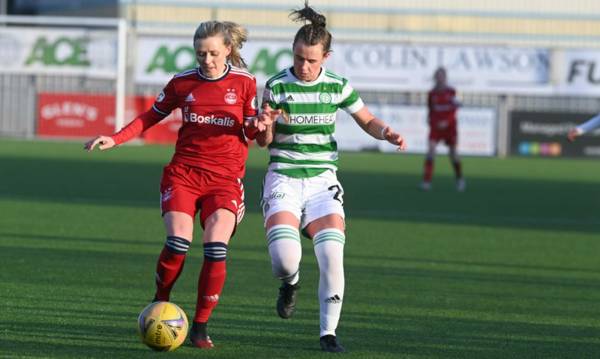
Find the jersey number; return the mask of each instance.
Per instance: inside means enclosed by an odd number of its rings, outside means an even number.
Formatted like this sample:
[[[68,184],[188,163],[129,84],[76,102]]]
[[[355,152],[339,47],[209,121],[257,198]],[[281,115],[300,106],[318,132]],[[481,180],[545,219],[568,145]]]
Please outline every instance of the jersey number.
[[[343,198],[342,200],[343,192],[340,186],[336,184],[329,187],[328,190],[333,191],[335,191],[333,198],[343,204]]]

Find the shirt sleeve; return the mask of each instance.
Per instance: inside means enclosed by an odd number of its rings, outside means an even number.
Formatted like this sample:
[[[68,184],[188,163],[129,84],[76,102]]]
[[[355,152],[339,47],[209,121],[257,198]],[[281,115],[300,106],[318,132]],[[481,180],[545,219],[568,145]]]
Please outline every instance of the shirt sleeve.
[[[244,121],[251,119],[257,116],[258,112],[257,92],[256,87],[256,79],[253,78],[252,80],[248,82],[243,110]],[[258,133],[258,129],[252,129],[244,128],[244,132],[246,137],[252,140],[255,139]]]
[[[110,137],[115,141],[116,146],[128,141],[140,135],[147,129],[151,127],[163,119],[165,116],[154,111],[151,109],[137,117],[130,123],[121,130]]]
[[[117,145],[128,141],[140,135],[146,130],[162,120],[170,114],[172,110],[178,107],[178,98],[176,95],[174,81],[172,79],[159,94],[156,98],[152,108],[146,112],[137,116],[134,120],[122,129],[122,130],[111,136]]]
[[[350,85],[347,80],[344,80],[342,91],[342,98],[340,104],[339,102],[339,107],[351,115],[357,112],[365,106],[364,103],[356,91]]]
[[[252,79],[248,84],[247,93],[245,100],[243,111],[245,119],[255,117],[257,116],[257,110],[258,104],[257,100],[256,79]]]
[[[164,117],[168,116],[171,112],[179,106],[179,99],[177,95],[174,81],[173,77],[165,87],[159,94],[156,99],[152,107],[152,110],[159,114],[163,115]]]
[[[273,109],[278,109],[279,105],[276,100],[271,87],[270,87],[268,83],[265,87],[263,92],[262,105],[263,108],[265,104],[267,104]]]
[[[599,114],[594,117],[590,119],[582,124],[576,127],[576,131],[580,134],[582,134],[590,131],[598,127],[600,127],[600,114]]]

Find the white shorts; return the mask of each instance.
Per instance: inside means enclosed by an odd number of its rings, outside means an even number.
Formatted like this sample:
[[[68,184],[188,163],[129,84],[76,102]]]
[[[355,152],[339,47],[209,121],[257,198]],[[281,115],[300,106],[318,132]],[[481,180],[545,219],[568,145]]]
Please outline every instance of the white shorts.
[[[265,225],[268,218],[277,212],[286,211],[293,213],[299,219],[302,229],[315,220],[324,216],[332,214],[337,214],[345,218],[343,206],[343,189],[334,172],[329,170],[317,176],[306,178],[294,178],[271,171],[267,172],[264,184],[261,204],[265,221]]]

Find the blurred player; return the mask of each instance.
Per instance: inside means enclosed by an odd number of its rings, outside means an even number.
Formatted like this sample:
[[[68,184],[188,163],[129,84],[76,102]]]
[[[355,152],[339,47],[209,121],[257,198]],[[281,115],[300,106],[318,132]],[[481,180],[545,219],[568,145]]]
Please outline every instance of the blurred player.
[[[461,162],[457,154],[457,126],[456,111],[460,105],[456,97],[456,90],[447,84],[447,76],[445,68],[441,67],[435,71],[434,76],[435,86],[428,92],[428,122],[430,129],[428,141],[428,150],[425,161],[423,181],[420,187],[426,191],[430,191],[434,167],[434,162],[436,147],[439,142],[442,141],[449,147],[449,156],[455,172],[456,184],[457,190],[463,192],[466,188],[466,183],[462,173]]]
[[[574,128],[569,131],[567,137],[569,141],[574,142],[577,137],[594,129],[600,127],[600,113],[594,117]]]
[[[348,112],[362,129],[374,138],[387,141],[404,149],[404,139],[381,120],[374,117],[357,94],[345,79],[321,67],[331,53],[331,35],[326,28],[326,18],[305,4],[303,9],[292,12],[293,19],[305,23],[296,34],[293,43],[293,66],[282,71],[267,81],[263,98],[263,111],[259,116],[265,124],[275,119],[269,130],[260,133],[257,137],[257,143],[262,146],[269,145],[270,161],[264,184],[262,201],[268,245],[274,275],[282,281],[276,306],[279,316],[285,319],[291,317],[295,309],[299,278],[299,268],[302,252],[299,227],[305,236],[312,239],[320,273],[318,296],[320,307],[320,343],[322,350],[329,352],[341,352],[345,349],[337,342],[336,331],[344,298],[344,284],[343,253],[345,241],[345,228],[343,202],[343,189],[336,175],[338,156],[334,135],[336,111],[342,109]]]
[[[156,272],[156,290],[154,301],[169,301],[170,293],[183,268],[185,258],[192,240],[195,215],[200,211],[200,223],[203,227],[204,259],[198,282],[196,310],[190,334],[192,344],[201,348],[212,348],[213,344],[207,333],[207,322],[220,297],[226,276],[226,259],[229,240],[244,215],[244,194],[242,182],[248,152],[246,138],[253,138],[259,130],[264,128],[256,119],[256,82],[254,77],[241,68],[245,66],[239,51],[248,36],[246,30],[235,23],[227,22],[209,21],[200,24],[195,33],[193,41],[199,67],[175,75],[159,95],[151,109],[139,116],[119,132],[111,136],[100,136],[86,143],[85,147],[89,152],[98,145],[100,150],[106,150],[134,138],[166,117],[177,108],[182,109],[183,123],[179,132],[174,155],[170,163],[164,168],[161,184],[161,207],[166,233],[166,242],[158,260]]]

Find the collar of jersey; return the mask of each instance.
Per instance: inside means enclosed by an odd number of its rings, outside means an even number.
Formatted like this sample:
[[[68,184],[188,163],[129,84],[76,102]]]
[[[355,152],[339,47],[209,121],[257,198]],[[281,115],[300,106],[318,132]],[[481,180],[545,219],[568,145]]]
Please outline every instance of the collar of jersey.
[[[218,81],[225,77],[229,72],[231,68],[232,67],[228,64],[226,64],[226,69],[222,75],[216,78],[210,78],[206,76],[203,74],[200,66],[197,67],[197,73],[200,78],[206,81]]]
[[[317,84],[322,81],[322,80],[325,75],[325,68],[321,67],[321,70],[319,76],[314,80],[310,82],[306,82],[301,80],[296,77],[292,71],[293,66],[287,69],[288,75],[289,76],[293,78],[298,85],[305,86],[311,86]]]

